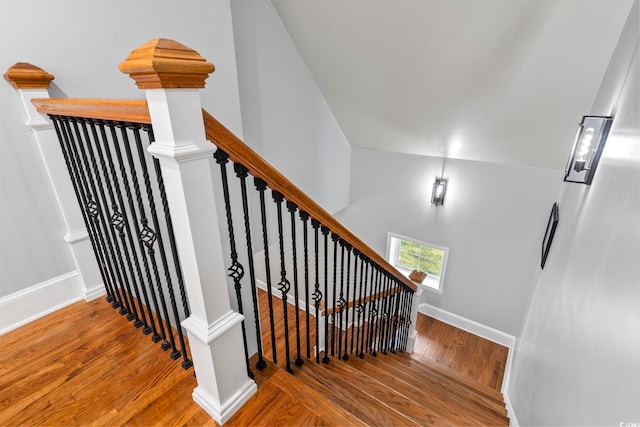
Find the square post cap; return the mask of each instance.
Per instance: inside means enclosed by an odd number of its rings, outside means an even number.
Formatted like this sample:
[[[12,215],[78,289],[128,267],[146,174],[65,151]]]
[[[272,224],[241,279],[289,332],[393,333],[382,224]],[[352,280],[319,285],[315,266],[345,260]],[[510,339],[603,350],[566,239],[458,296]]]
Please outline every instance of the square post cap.
[[[206,60],[196,51],[173,40],[158,38],[146,43],[132,51],[126,59],[119,65],[119,69],[124,73],[129,75],[136,83],[139,89],[204,88],[206,79],[215,69],[214,65]]]
[[[15,89],[48,89],[52,80],[55,77],[42,69],[31,64],[23,62],[19,62],[11,66],[3,76]]]

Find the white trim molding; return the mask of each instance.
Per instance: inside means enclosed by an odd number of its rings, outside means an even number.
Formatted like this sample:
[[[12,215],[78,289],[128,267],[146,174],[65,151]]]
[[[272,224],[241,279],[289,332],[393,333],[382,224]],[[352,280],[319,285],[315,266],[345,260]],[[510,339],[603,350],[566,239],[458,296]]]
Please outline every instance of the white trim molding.
[[[0,298],[0,335],[10,331],[71,304],[84,299],[84,290],[82,278],[78,271],[73,271],[37,284],[28,288]]]

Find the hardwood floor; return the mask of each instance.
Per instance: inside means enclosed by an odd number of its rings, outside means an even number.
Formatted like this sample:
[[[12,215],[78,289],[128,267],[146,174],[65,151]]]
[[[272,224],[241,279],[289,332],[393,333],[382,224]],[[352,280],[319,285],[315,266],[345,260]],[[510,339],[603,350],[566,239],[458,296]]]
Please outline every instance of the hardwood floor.
[[[190,397],[196,383],[192,370],[185,371],[146,336],[100,298],[89,303],[79,302],[0,337],[0,425],[47,425],[51,426],[92,425],[217,425]],[[306,358],[306,333],[300,338],[304,365],[297,367],[292,363],[293,376],[271,363],[262,371],[255,370],[259,391],[225,424],[234,426],[255,425],[430,425],[504,425],[508,423],[499,389],[507,353],[469,334],[446,330],[441,323],[422,316],[418,323],[420,337],[416,346],[418,354],[390,354],[364,358],[350,357],[347,363],[333,359],[328,365],[315,363]],[[283,334],[282,309],[275,319],[277,334]],[[315,343],[315,323],[310,317],[310,344]],[[266,356],[271,354],[269,331],[264,337]],[[278,344],[279,365],[283,366],[283,344]],[[289,319],[295,319],[295,307],[288,310]],[[290,335],[291,348],[295,350],[295,334]],[[275,307],[282,307],[281,300],[274,299]],[[268,323],[263,310],[263,330]]]
[[[508,348],[497,344],[427,316],[419,313],[416,325],[416,329],[418,333],[414,349],[414,353],[451,369],[474,381],[500,391],[504,375],[508,353]]]

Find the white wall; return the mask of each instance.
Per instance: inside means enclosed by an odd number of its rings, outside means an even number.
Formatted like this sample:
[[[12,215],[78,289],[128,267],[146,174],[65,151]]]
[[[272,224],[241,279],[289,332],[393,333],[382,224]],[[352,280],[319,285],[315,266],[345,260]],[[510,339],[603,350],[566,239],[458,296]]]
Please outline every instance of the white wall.
[[[560,221],[545,269],[538,272],[534,281],[535,293],[519,341],[507,393],[518,422],[523,425],[622,425],[640,422],[640,155],[638,35],[638,5],[636,1],[593,107],[592,114],[615,114],[613,125],[592,185],[563,184],[559,195]]]
[[[349,188],[350,146],[280,19],[269,0],[233,0],[232,7],[236,50],[245,141],[300,188],[332,214],[346,207],[349,201]]]
[[[550,210],[562,178],[562,171],[501,165],[461,160],[455,160],[354,148],[352,155],[352,170],[351,205],[337,217],[380,254],[386,254],[387,231],[450,248],[443,296],[423,291],[422,301],[511,335],[518,334],[531,291],[531,282],[539,260],[540,245]],[[444,206],[436,207],[430,204],[431,191],[435,177],[441,174],[449,180]]]
[[[232,131],[242,137],[242,130],[230,5],[229,0],[175,2],[167,0],[88,2],[80,0],[63,0],[52,2],[27,0],[4,4],[0,18],[0,71],[4,71],[17,62],[29,62],[55,75],[52,96],[120,98],[143,98],[144,94],[136,88],[134,82],[118,70],[118,65],[136,47],[156,37],[172,38],[194,49],[216,65],[216,71],[209,79],[203,95],[203,105]],[[75,268],[66,244],[62,238],[65,230],[33,138],[24,124],[25,119],[18,93],[5,82],[0,82],[0,229],[0,297],[10,294],[67,273]]]

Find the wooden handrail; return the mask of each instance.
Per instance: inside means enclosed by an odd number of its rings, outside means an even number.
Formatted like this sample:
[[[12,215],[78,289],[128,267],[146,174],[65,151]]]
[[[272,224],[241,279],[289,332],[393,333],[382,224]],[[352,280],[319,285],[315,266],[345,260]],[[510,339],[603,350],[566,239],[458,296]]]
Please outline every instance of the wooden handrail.
[[[386,296],[394,295],[401,288],[398,286],[393,286],[390,290],[386,291],[382,291],[375,294],[363,297],[361,302],[366,303],[371,301],[375,301]],[[340,307],[336,305],[335,311],[333,307],[328,307],[324,315],[329,316],[335,312],[340,313],[341,311]],[[351,308],[357,305],[359,301],[349,301],[344,307]]]
[[[368,258],[386,270],[407,287],[414,291],[418,288],[414,283],[402,274],[385,259],[363,242],[314,201],[310,198],[267,162],[208,113],[203,110],[206,136],[211,142],[228,154],[231,160],[245,166],[253,176],[264,180],[270,188],[283,194],[287,200],[296,204],[300,210],[307,212],[313,218],[317,220]]]
[[[147,124],[151,124],[151,119],[149,115],[147,103],[145,100],[128,100],[94,99],[41,98],[31,100],[38,112],[44,114],[110,120]]]
[[[411,290],[415,291],[417,286],[382,257],[356,236],[313,200],[309,197],[207,112],[203,109],[203,116],[206,136],[208,140],[228,154],[231,160],[245,166],[253,176],[264,180],[270,188],[283,194],[286,199],[296,204],[299,209],[306,212],[365,256],[380,266]],[[131,122],[147,124],[151,123],[146,100],[48,99],[32,100],[40,114],[47,114]]]

